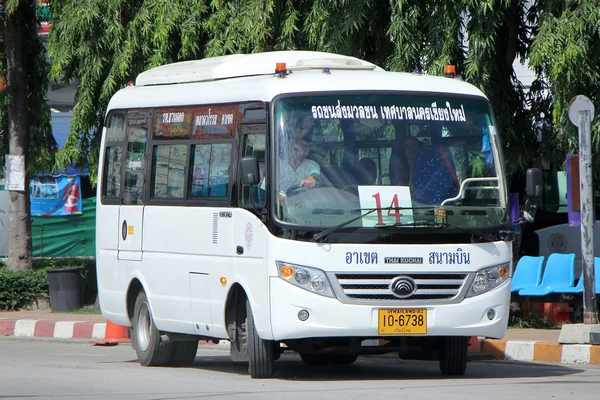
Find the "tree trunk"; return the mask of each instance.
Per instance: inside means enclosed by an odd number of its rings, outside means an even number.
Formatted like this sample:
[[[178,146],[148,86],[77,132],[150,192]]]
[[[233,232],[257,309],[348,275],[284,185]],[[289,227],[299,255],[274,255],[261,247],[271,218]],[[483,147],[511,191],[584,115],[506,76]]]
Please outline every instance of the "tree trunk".
[[[28,3],[21,1],[17,9],[10,15],[5,15],[5,51],[7,67],[6,76],[7,89],[10,95],[10,103],[7,109],[9,132],[9,154],[25,156],[25,166],[27,166],[29,149],[28,130],[28,85],[26,36],[28,23],[26,19]],[[31,214],[30,209],[29,186],[28,174],[25,173],[24,191],[10,191],[10,203],[9,208],[10,230],[7,266],[14,271],[24,269],[32,264]]]

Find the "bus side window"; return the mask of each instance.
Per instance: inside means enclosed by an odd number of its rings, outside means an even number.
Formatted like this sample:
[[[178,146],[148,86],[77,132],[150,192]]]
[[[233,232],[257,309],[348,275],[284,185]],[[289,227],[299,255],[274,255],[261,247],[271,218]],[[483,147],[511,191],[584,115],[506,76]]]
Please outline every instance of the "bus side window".
[[[145,165],[145,155],[148,131],[147,126],[130,126],[127,134],[128,138],[127,147],[127,156],[125,168],[125,179],[123,197],[123,204],[143,204],[144,177]]]
[[[121,194],[121,183],[125,137],[125,112],[113,112],[109,117],[106,129],[106,147],[103,170],[102,195],[103,199],[119,203]]]
[[[107,197],[119,197],[120,193],[122,157],[123,150],[121,146],[109,146],[106,150],[105,159],[104,178],[103,191],[103,195]]]
[[[242,204],[249,205],[253,203],[264,203],[267,186],[265,174],[266,166],[266,146],[265,135],[261,133],[262,134],[248,134],[244,136],[244,143],[242,153],[242,157],[249,156],[254,156],[258,160],[260,177],[260,183],[257,187],[253,188],[254,192],[252,196],[250,194],[251,187],[244,187],[242,191]]]
[[[229,143],[220,143],[218,144],[204,144],[193,146],[192,152],[191,181],[189,192],[189,197],[225,197],[228,195],[229,179],[229,171],[232,145]]]
[[[183,144],[179,144],[171,145],[166,144],[154,146],[152,172],[153,183],[152,197],[165,198],[184,198],[184,184],[185,182],[184,175],[187,153],[187,145]]]

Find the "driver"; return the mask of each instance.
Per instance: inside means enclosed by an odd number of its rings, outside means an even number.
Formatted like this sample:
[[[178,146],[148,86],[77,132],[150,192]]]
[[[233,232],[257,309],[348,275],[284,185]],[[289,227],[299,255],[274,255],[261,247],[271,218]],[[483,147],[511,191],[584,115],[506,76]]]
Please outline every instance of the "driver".
[[[283,158],[280,164],[280,195],[286,197],[286,191],[295,187],[302,187],[311,188],[315,186],[320,177],[320,166],[314,161],[306,158],[309,152],[308,141],[304,138],[293,139],[290,146],[287,159]]]

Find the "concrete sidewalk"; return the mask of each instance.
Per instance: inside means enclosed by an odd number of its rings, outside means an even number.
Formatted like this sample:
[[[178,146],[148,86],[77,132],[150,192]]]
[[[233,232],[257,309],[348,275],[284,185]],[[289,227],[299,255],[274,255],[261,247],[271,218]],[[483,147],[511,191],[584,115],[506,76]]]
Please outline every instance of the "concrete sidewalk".
[[[495,359],[500,359],[535,362],[595,364],[600,366],[600,346],[571,344],[565,345],[557,343],[561,329],[508,329],[504,338],[500,340],[472,337],[469,349],[470,354],[488,354]],[[107,320],[100,314],[55,313],[49,310],[0,312],[0,336],[41,337],[68,339],[101,339],[105,338]]]

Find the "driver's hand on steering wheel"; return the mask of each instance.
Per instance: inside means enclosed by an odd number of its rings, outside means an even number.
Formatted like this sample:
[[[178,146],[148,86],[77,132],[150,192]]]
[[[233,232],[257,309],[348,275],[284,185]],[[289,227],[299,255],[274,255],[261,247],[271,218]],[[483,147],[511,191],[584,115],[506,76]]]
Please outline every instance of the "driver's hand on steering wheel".
[[[315,177],[314,175],[310,175],[302,181],[299,186],[300,187],[306,186],[307,188],[311,188],[316,185],[317,182]]]

